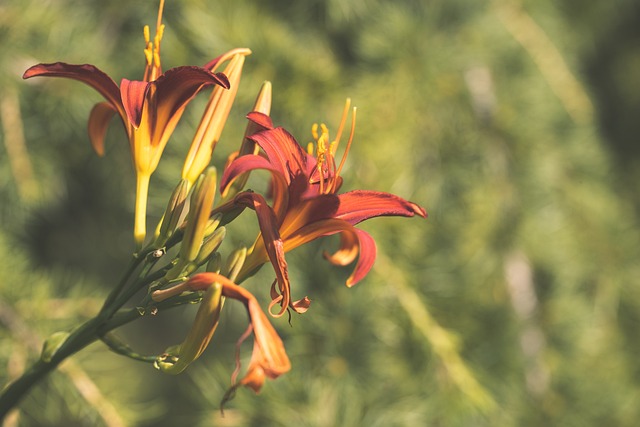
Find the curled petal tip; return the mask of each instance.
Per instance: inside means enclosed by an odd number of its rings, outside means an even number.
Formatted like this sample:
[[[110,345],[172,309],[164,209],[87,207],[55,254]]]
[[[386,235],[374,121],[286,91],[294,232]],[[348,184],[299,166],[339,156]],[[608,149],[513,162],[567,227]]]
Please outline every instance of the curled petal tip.
[[[428,214],[425,208],[414,203],[411,203],[413,209],[415,213],[416,214],[424,218],[427,218]]]
[[[219,81],[220,85],[226,89],[229,89],[231,86],[228,78],[224,73],[221,72],[217,73],[211,73],[219,79]]]

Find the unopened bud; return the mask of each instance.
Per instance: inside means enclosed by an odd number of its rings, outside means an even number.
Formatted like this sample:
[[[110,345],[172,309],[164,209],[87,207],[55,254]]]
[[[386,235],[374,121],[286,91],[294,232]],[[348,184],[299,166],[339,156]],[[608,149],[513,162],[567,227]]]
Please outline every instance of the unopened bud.
[[[217,273],[221,272],[222,258],[219,252],[214,252],[216,253],[213,253],[211,257],[210,257],[205,269],[208,272],[212,272]]]
[[[222,303],[222,285],[218,283],[213,283],[205,292],[193,324],[189,333],[184,342],[179,346],[170,347],[164,354],[156,359],[155,366],[163,372],[171,374],[179,374],[191,363],[197,359],[207,347],[218,325]]]
[[[227,273],[226,276],[234,283],[246,259],[247,253],[247,247],[242,247],[233,252],[228,258],[227,263],[226,269]]]
[[[248,49],[242,48],[232,50],[221,57],[212,67],[213,70],[222,62],[230,60],[223,72],[229,80],[230,88],[226,89],[220,86],[215,86],[191,145],[183,166],[182,177],[193,183],[210,162],[214,148],[219,140],[237,92],[244,62],[244,58],[252,52]]]
[[[262,85],[254,104],[252,111],[261,113],[268,116],[270,113],[272,98],[272,86],[269,81],[265,81]],[[237,155],[241,156],[249,154],[257,154],[260,148],[248,137],[264,129],[259,125],[250,119],[245,130],[243,141]],[[222,196],[226,199],[234,196],[243,190],[249,177],[249,172],[246,172],[235,179],[226,189]]]
[[[181,218],[184,211],[189,187],[188,180],[182,179],[174,190],[168,203],[165,211],[159,225],[156,239],[154,243],[154,247],[160,247],[164,246],[166,242],[173,234],[178,226],[180,218]]]
[[[193,190],[190,201],[190,209],[187,218],[187,222],[181,247],[179,257],[183,261],[190,262],[195,260],[200,250],[207,226],[209,223],[209,217],[215,196],[217,175],[215,167],[211,167],[206,170],[204,175],[199,178]]]
[[[214,233],[209,236],[205,238],[199,253],[194,263],[199,266],[205,263],[211,256],[219,247],[222,243],[226,235],[226,227],[221,227],[216,229]]]

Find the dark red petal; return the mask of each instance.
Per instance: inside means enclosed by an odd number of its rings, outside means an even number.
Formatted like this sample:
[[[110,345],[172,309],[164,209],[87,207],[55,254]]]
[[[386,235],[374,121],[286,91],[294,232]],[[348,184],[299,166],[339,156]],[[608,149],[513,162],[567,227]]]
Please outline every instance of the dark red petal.
[[[357,190],[338,195],[340,202],[339,208],[335,214],[335,218],[343,219],[353,225],[368,219],[381,216],[401,216],[410,217],[417,215],[424,217],[428,216],[425,209],[416,204],[389,193],[361,190]]]
[[[230,86],[227,77],[222,73],[212,73],[205,69],[199,67],[186,66],[173,68],[167,71],[152,83],[156,89],[153,98],[154,105],[149,107],[151,113],[155,114],[155,118],[151,121],[154,127],[151,132],[152,144],[158,145],[167,141],[160,141],[165,135],[166,131],[172,132],[188,102],[204,87],[215,84],[228,89]]]
[[[59,62],[46,64],[38,64],[27,69],[23,75],[24,79],[40,76],[53,77],[61,77],[73,79],[84,83],[90,86],[100,93],[120,114],[124,116],[124,111],[118,87],[116,83],[105,73],[93,65],[87,64],[82,64],[78,65]]]
[[[123,103],[129,123],[133,125],[137,129],[140,125],[142,118],[142,113],[146,97],[151,85],[151,82],[141,81],[133,81],[122,78],[120,86],[120,90]]]
[[[254,134],[249,138],[256,142],[264,151],[269,160],[279,172],[285,176],[297,176],[302,174],[308,176],[310,170],[308,164],[308,154],[304,152],[293,136],[283,128],[278,127],[274,129],[268,130]]]

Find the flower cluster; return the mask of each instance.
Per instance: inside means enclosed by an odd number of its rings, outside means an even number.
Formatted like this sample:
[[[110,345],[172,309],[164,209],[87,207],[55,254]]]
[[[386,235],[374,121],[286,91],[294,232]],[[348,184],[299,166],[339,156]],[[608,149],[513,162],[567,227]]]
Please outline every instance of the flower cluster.
[[[61,62],[35,65],[25,72],[24,79],[40,76],[70,78],[88,84],[105,98],[91,110],[88,123],[90,143],[99,155],[104,155],[104,139],[111,118],[118,114],[127,132],[137,180],[133,237],[137,245],[136,258],[145,262],[140,276],[149,293],[139,305],[143,309],[165,307],[200,300],[198,313],[184,342],[153,358],[153,364],[161,371],[173,374],[181,372],[202,354],[218,325],[225,298],[237,300],[245,306],[249,317],[249,326],[239,343],[253,332],[254,342],[250,363],[243,377],[236,382],[239,366],[233,376],[228,398],[238,386],[246,386],[258,392],[266,378],[276,378],[290,369],[290,363],[281,340],[255,296],[239,285],[265,264],[273,265],[275,280],[271,285],[268,312],[274,317],[293,312],[302,313],[309,309],[311,300],[305,297],[294,301],[285,253],[322,236],[340,234],[340,248],[333,254],[325,253],[325,258],[333,264],[343,266],[355,263],[355,267],[346,284],[352,286],[364,278],[373,266],[376,256],[375,239],[355,226],[365,220],[380,216],[426,217],[425,209],[390,193],[361,190],[340,192],[343,182],[341,172],[354,137],[356,112],[348,99],[334,140],[325,125],[314,125],[312,132],[314,140],[305,151],[285,128],[275,126],[270,118],[271,86],[268,82],[263,85],[248,119],[245,135],[238,151],[230,155],[219,182],[217,173],[209,164],[235,97],[245,59],[251,52],[244,48],[231,50],[201,67],[183,66],[161,71],[160,46],[164,31],[161,2],[155,37],[151,40],[148,27],[144,28],[146,64],[142,80],[121,79],[120,86],[94,65],[74,65]],[[214,87],[185,161],[181,177],[152,238],[147,238],[146,211],[150,177],[157,167],[163,151],[188,103],[207,87]],[[247,208],[255,212],[260,232],[251,246],[234,248],[224,262],[220,250],[227,234],[226,225]],[[112,316],[138,289],[128,289],[126,279],[108,300],[104,310],[106,318]],[[269,192],[264,194],[245,189],[249,174],[256,169],[270,172]],[[177,255],[162,267],[156,264],[167,250],[179,244]],[[351,112],[351,125],[339,162],[336,157]],[[117,351],[134,357],[133,353],[119,347]]]

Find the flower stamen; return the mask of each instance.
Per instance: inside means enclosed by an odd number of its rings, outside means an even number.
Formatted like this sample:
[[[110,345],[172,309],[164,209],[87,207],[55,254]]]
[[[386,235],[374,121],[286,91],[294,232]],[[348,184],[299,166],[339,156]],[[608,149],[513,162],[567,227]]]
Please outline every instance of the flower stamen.
[[[165,27],[162,23],[162,16],[164,4],[164,0],[160,0],[158,15],[156,26],[156,33],[152,42],[150,36],[150,29],[148,25],[145,26],[143,30],[145,45],[144,53],[146,61],[145,71],[143,80],[148,81],[154,81],[162,74],[160,56],[160,46]]]
[[[357,111],[356,107],[353,107],[352,112],[352,116],[351,127],[348,141],[340,163],[336,171],[336,178],[340,176],[341,171],[344,165],[350,149],[354,136],[355,132],[356,116],[356,111]],[[340,131],[341,131],[342,126],[344,122],[342,121]],[[346,105],[348,107],[348,101]]]

